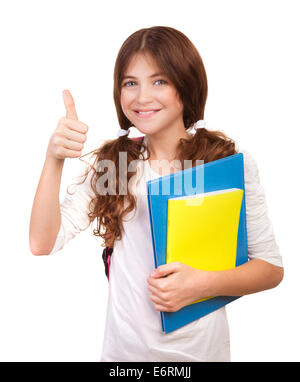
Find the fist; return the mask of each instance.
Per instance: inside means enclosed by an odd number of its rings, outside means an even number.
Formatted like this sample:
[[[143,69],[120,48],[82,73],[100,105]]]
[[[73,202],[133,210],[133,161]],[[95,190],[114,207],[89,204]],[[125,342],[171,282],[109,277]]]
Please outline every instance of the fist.
[[[57,159],[76,158],[81,156],[84,143],[87,138],[86,134],[88,130],[88,126],[79,120],[77,115],[74,101],[72,95],[68,90],[63,90],[63,98],[66,111],[66,117],[63,117],[59,120],[56,128],[50,139],[47,151],[47,155],[51,156]]]

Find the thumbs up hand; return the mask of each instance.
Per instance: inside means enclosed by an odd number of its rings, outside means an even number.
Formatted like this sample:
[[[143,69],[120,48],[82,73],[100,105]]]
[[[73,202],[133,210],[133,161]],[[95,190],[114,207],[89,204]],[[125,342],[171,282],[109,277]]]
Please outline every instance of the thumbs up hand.
[[[50,139],[47,150],[47,155],[58,159],[73,158],[80,157],[81,155],[84,144],[87,138],[86,134],[88,130],[88,126],[82,122],[78,120],[78,118],[73,98],[71,94],[68,90],[63,90],[63,99],[66,111],[66,117],[61,117],[56,128]]]

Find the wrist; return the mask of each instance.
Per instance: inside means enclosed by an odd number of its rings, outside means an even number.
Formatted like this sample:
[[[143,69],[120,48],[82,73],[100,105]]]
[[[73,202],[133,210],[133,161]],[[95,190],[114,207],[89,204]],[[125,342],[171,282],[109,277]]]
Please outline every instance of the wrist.
[[[198,278],[197,276],[198,282],[197,287],[198,295],[199,293],[198,299],[206,298],[216,296],[218,295],[217,290],[217,274],[218,272],[213,271],[209,271],[197,270],[198,272]]]
[[[64,165],[64,163],[65,159],[60,159],[54,156],[48,152],[46,153],[45,162],[50,164],[51,165],[56,167],[60,167]]]
[[[207,277],[206,275],[207,281],[207,297],[217,296],[221,295],[220,291],[218,287],[218,280],[219,272],[217,271],[207,271]]]

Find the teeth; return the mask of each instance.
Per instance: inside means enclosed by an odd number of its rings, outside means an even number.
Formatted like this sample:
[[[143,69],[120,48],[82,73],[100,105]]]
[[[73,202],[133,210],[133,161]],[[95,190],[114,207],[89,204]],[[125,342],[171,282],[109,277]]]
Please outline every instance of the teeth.
[[[139,111],[138,113],[141,114],[148,114],[154,112],[154,110],[150,111],[144,112]]]

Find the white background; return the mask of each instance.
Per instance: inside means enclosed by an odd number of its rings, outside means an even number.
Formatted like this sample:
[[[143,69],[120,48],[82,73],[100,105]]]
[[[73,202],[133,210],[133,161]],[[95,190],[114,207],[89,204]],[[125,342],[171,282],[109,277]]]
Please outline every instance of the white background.
[[[65,115],[62,94],[63,89],[69,89],[75,100],[79,119],[90,126],[84,153],[94,150],[101,140],[116,137],[118,126],[113,100],[113,69],[118,50],[125,39],[136,30],[157,25],[171,26],[185,33],[198,49],[206,67],[209,91],[205,117],[209,129],[220,129],[249,151],[257,161],[277,242],[281,250],[285,268],[285,278],[277,288],[241,298],[226,307],[230,323],[232,361],[300,361],[299,346],[300,335],[299,322],[299,195],[298,166],[300,118],[299,114],[300,76],[299,37],[300,33],[298,1],[236,0],[208,1],[117,1],[65,0],[53,1],[12,0],[0,2],[1,68],[0,72],[1,174],[1,181],[0,334],[0,361],[100,361],[105,322],[108,287],[101,256],[102,247],[90,228],[71,240],[64,249],[52,256],[34,256],[30,253],[28,234],[32,203],[44,161],[48,142],[59,118]],[[79,159],[66,159],[60,194],[61,199],[74,176],[84,169]]]

